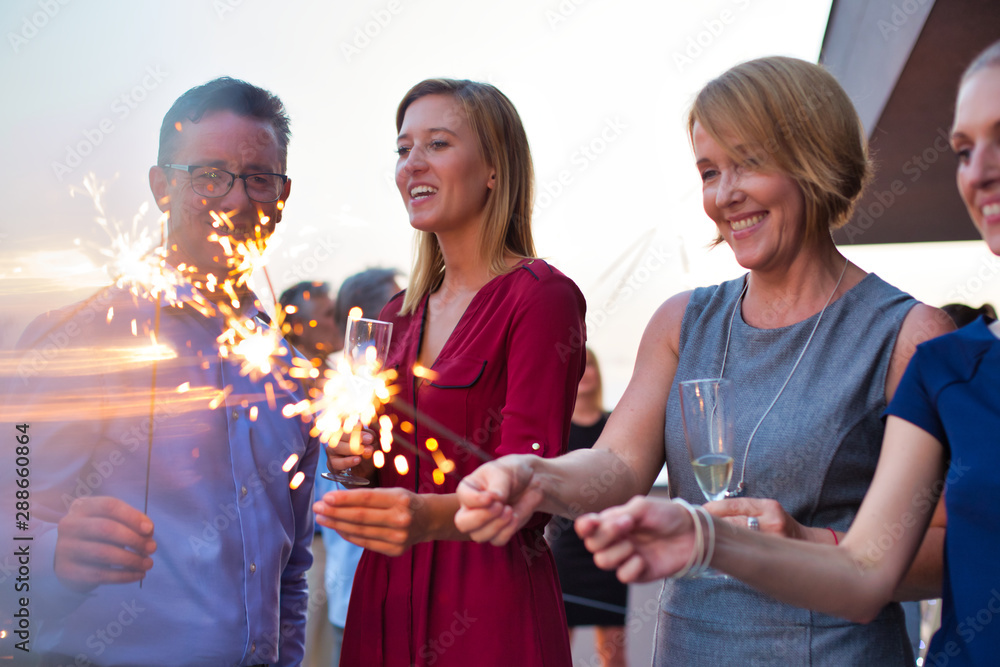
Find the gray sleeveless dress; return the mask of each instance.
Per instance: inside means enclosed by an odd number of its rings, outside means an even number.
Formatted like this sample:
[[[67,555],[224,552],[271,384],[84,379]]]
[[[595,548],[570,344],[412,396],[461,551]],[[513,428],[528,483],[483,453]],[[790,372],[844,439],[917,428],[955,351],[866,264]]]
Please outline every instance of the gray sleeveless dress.
[[[746,496],[775,499],[802,525],[847,530],[874,475],[883,433],[884,388],[892,350],[905,315],[918,302],[870,273],[857,285],[829,305],[807,351],[789,383],[753,438],[747,463]],[[867,626],[780,603],[734,579],[666,580],[661,594],[654,664],[658,666],[739,665],[901,665],[915,664],[898,604],[890,604]],[[719,376],[730,319],[744,282],[743,278],[694,291],[682,321],[679,364],[666,409],[665,442],[671,494],[695,503],[705,502],[693,476],[683,434],[676,383],[684,380]],[[740,477],[748,437],[789,374],[819,315],[785,328],[754,329],[735,314],[724,376],[735,380],[734,490]]]

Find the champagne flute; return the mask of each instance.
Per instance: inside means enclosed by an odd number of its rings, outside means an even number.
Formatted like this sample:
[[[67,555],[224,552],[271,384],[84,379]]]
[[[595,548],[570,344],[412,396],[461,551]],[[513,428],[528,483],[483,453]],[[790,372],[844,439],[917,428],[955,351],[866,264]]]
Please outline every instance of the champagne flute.
[[[734,436],[732,408],[732,380],[719,378],[690,380],[679,383],[682,419],[685,437],[695,478],[705,498],[709,501],[720,500],[726,497],[733,470],[732,444]],[[722,577],[727,576],[709,569],[701,577]]]
[[[358,396],[370,396],[378,374],[386,365],[393,324],[389,322],[359,317],[355,317],[353,312],[348,318],[343,353],[346,364],[351,374],[350,381]],[[323,472],[322,477],[350,486],[363,486],[371,483],[368,479],[353,474],[350,467],[335,473]],[[360,443],[360,431],[363,425],[359,422],[356,426],[351,438],[352,448]]]

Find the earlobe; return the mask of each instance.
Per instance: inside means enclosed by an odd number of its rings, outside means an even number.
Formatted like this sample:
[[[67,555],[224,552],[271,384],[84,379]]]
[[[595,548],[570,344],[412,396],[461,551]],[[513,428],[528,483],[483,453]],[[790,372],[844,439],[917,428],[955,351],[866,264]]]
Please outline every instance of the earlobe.
[[[151,191],[154,196],[157,206],[161,212],[169,212],[168,179],[163,169],[158,166],[152,166],[149,171],[149,182]]]
[[[487,184],[488,189],[494,189],[496,182],[496,173],[494,170],[491,174]]]

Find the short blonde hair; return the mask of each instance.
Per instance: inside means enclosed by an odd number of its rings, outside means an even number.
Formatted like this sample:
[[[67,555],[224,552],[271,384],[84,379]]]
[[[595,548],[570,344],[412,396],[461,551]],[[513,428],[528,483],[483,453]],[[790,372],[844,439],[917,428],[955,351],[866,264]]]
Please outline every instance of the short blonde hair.
[[[846,93],[833,76],[821,66],[794,58],[775,56],[748,61],[732,68],[706,85],[699,93],[689,112],[688,131],[691,143],[696,122],[733,158],[742,161],[746,156],[722,137],[727,134],[738,136],[745,150],[762,153],[768,163],[790,176],[800,187],[805,199],[806,240],[812,241],[846,223],[871,176],[872,170],[865,133],[858,115]]]
[[[419,98],[429,95],[448,95],[461,102],[470,126],[477,138],[484,160],[496,173],[495,185],[488,195],[485,207],[485,222],[481,236],[481,254],[490,261],[490,274],[501,275],[509,270],[505,259],[508,254],[523,258],[535,257],[535,250],[531,230],[534,180],[533,165],[525,131],[516,108],[504,94],[492,85],[468,80],[428,79],[417,84],[404,96],[397,109],[396,122],[397,132],[401,129],[407,108]],[[410,281],[400,313],[413,313],[422,298],[440,286],[444,271],[444,259],[436,237],[433,233],[416,231],[415,254]]]
[[[1000,66],[1000,41],[996,41],[981,52],[976,57],[965,70],[960,80],[960,87],[970,78],[979,71],[988,67],[996,67]]]

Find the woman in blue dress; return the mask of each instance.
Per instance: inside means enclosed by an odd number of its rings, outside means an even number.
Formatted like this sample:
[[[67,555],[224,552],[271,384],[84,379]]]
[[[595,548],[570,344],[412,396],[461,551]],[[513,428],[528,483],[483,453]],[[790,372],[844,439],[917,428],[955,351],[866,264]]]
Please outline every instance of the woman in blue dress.
[[[578,519],[576,527],[602,568],[616,569],[622,581],[645,581],[677,574],[693,556],[785,602],[862,622],[870,621],[889,599],[913,560],[941,489],[947,484],[942,626],[931,642],[926,665],[993,665],[1000,651],[1000,512],[994,503],[1000,486],[1000,323],[982,317],[977,322],[918,346],[890,405],[882,451],[873,483],[851,528],[837,546],[786,540],[736,527],[687,510],[682,504],[637,498],[624,505]],[[1000,45],[998,41],[981,54],[962,75],[950,142],[958,159],[957,184],[972,220],[992,253],[1000,256]]]

